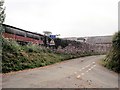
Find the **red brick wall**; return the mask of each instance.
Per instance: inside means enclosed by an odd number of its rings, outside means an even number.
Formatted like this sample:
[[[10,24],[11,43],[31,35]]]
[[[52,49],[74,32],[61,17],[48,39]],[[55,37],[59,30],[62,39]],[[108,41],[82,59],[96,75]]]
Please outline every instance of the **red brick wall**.
[[[14,39],[15,40],[27,42],[31,42],[35,44],[43,44],[43,41],[42,40],[38,40],[26,37],[16,35],[7,33],[3,33],[3,37],[5,38]]]

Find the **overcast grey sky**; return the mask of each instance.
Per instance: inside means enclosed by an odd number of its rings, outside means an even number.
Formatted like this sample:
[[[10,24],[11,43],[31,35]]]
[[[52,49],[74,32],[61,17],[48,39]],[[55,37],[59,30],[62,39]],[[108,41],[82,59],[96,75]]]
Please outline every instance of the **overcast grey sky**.
[[[6,18],[4,23],[10,25],[23,29],[30,31],[41,33],[44,31],[50,31],[54,34],[61,34],[60,38],[61,37],[76,37],[104,35],[109,35],[114,34],[114,32],[118,31],[118,1],[120,0],[5,0],[6,12]]]

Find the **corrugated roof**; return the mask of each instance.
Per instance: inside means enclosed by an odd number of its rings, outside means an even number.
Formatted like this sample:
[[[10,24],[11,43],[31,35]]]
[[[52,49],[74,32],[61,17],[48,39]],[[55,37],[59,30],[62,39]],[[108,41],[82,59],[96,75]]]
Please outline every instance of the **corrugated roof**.
[[[43,35],[38,33],[25,30],[12,26],[5,24],[3,24],[1,25],[6,26],[11,28],[18,29],[18,30],[27,32],[38,35],[43,36]]]

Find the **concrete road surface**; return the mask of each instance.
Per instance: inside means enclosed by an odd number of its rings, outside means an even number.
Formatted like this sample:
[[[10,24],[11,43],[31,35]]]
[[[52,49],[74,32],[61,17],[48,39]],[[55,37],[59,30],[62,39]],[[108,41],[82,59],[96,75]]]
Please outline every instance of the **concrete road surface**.
[[[2,75],[2,87],[5,88],[118,88],[118,74],[115,73],[103,67],[99,64],[100,58],[101,60],[104,56],[105,55],[101,55],[99,56],[92,56],[84,57],[76,59],[72,59],[72,60],[65,61],[51,65],[43,67],[33,69],[25,70],[22,71],[9,73]]]

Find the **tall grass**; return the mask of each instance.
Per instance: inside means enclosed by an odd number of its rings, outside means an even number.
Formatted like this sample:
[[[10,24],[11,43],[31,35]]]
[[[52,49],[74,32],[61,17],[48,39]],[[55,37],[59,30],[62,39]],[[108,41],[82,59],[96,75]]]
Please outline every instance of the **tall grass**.
[[[19,45],[16,41],[3,39],[3,45],[2,60],[2,72],[4,73],[12,71],[23,70],[23,69],[32,68],[43,66],[55,63],[56,62],[58,62],[64,59],[65,58],[61,55],[55,54],[53,53],[49,50],[43,47],[36,45],[32,45],[32,44],[24,46]]]
[[[119,31],[116,33],[115,34],[112,41],[112,47],[108,54],[106,56],[104,60],[103,61],[103,65],[108,68],[116,72],[120,73],[120,31]]]

